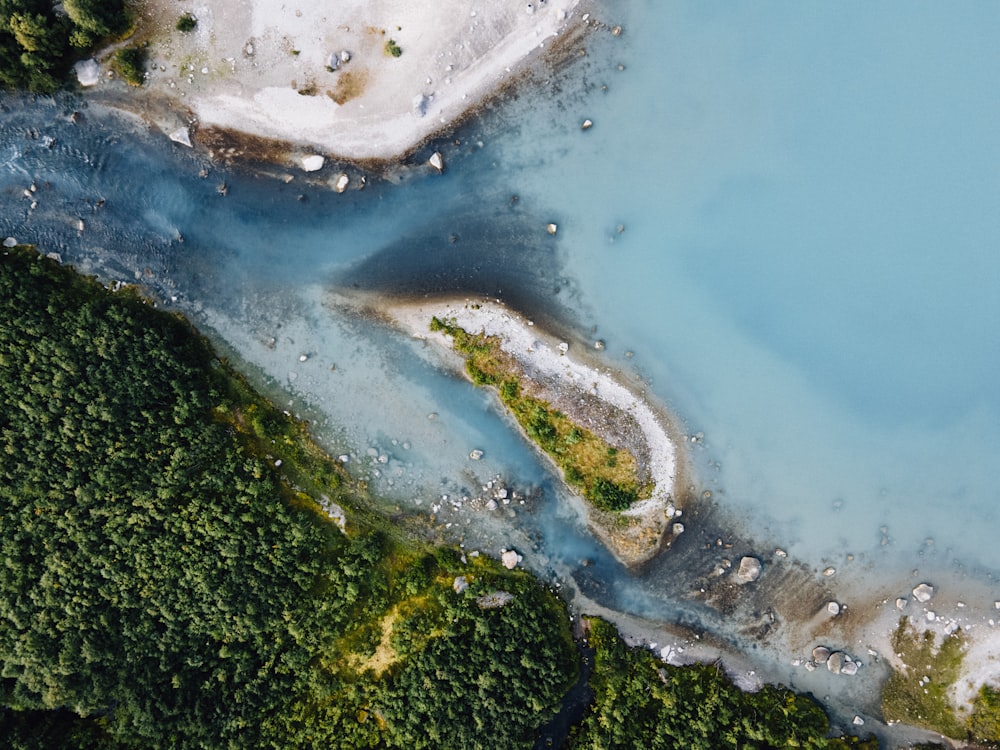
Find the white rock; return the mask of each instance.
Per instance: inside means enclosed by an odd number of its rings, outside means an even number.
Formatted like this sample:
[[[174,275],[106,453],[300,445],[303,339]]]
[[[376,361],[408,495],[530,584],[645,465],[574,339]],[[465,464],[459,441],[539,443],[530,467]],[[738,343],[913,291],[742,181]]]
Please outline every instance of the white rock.
[[[169,134],[168,138],[172,141],[190,148],[192,147],[192,143],[189,128],[185,126],[178,129]]]
[[[547,232],[551,235],[556,235],[559,226],[555,223],[547,223],[546,228]]]
[[[459,576],[454,579],[453,584],[453,590],[457,593],[462,593],[468,586],[467,580],[465,576]]]
[[[852,722],[854,725],[859,726],[863,725],[865,722],[863,718],[857,715],[855,715]]]
[[[3,247],[8,248],[15,247],[18,243],[15,237],[9,236],[3,240]]]
[[[822,664],[826,662],[830,656],[831,653],[829,649],[823,646],[816,646],[812,652],[812,660],[818,664]]]
[[[841,610],[841,606],[838,602],[834,601],[829,601],[826,606],[826,610],[831,616],[835,616],[839,615]]]
[[[852,676],[856,675],[858,671],[858,663],[849,658],[846,658],[841,668],[841,674]]]
[[[497,501],[490,499],[486,504],[486,509],[491,511],[496,510],[498,506],[496,502]]]
[[[593,128],[593,121],[589,119],[585,119],[582,124],[581,127],[582,130],[589,130],[592,126]]]
[[[445,166],[443,156],[439,151],[435,151],[428,160],[428,164],[433,168],[440,173],[444,171]]]
[[[484,451],[478,449],[474,449],[469,453],[469,458],[473,460],[481,460],[484,455]]]
[[[349,62],[352,58],[350,51],[346,50],[342,50],[339,54],[339,58],[341,63],[345,63]]]
[[[560,353],[564,355],[568,352],[569,344],[565,342],[561,342],[557,347]]]
[[[327,63],[327,68],[333,71],[338,70],[341,64],[340,54],[336,53],[332,53],[328,56]]]
[[[927,583],[921,583],[912,590],[912,594],[917,601],[921,603],[926,603],[934,596],[934,587]]]
[[[684,532],[685,528],[683,523],[677,522],[672,525],[672,535],[677,536]]]
[[[334,191],[339,194],[345,192],[349,184],[349,176],[345,173],[340,173],[337,177],[334,183]]]
[[[741,559],[739,567],[736,574],[737,583],[747,583],[755,581],[759,578],[761,571],[761,563],[756,557],[746,556]]]
[[[508,569],[514,569],[523,558],[515,551],[509,550],[502,553],[501,558],[502,564]]]
[[[904,598],[896,598],[895,603],[896,609],[899,611],[903,611],[908,604],[908,600]]]
[[[100,67],[98,63],[94,58],[85,60],[81,60],[74,65],[74,70],[81,86],[88,87],[96,85],[99,81],[100,77]]]
[[[831,566],[826,568],[822,572],[823,577],[832,577],[836,572],[835,568]]]
[[[320,170],[324,166],[325,158],[320,155],[309,155],[301,158],[300,162],[303,170],[307,172],[314,172]]]

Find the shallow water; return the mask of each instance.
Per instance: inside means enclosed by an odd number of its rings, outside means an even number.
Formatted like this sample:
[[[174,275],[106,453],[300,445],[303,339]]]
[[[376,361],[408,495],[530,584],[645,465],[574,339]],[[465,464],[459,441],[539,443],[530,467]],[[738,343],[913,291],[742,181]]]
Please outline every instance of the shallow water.
[[[634,0],[604,20],[625,26],[620,38],[599,30],[586,42],[588,54],[499,106],[441,146],[449,168],[441,177],[420,166],[339,196],[299,175],[289,184],[225,169],[78,99],[4,100],[0,120],[0,236],[13,235],[107,279],[141,280],[165,301],[192,316],[293,411],[315,420],[319,437],[398,506],[433,516],[442,534],[492,553],[516,545],[529,566],[610,607],[659,620],[683,621],[739,646],[744,623],[728,620],[684,595],[686,578],[707,562],[697,534],[727,533],[745,553],[784,548],[808,571],[833,563],[874,587],[916,567],[924,577],[970,571],[984,581],[1000,567],[994,469],[1000,450],[1000,212],[1000,99],[994,95],[996,5],[967,3],[957,11],[929,3],[836,5],[672,3]],[[329,304],[333,289],[357,289],[404,296],[451,292],[495,295],[570,338],[607,340],[604,361],[642,379],[652,397],[670,407],[686,434],[705,437],[689,446],[695,489],[713,491],[712,511],[688,521],[691,550],[630,576],[588,535],[578,507],[486,395],[450,373],[445,355]],[[477,501],[502,485],[525,497],[489,513]],[[811,686],[802,672],[782,677]]]

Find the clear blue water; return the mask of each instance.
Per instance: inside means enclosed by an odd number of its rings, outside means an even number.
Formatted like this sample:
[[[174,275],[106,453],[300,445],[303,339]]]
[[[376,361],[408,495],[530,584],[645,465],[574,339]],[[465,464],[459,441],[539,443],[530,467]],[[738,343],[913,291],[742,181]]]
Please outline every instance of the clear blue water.
[[[577,581],[597,601],[635,614],[700,623],[725,638],[735,626],[674,597],[655,571],[629,576],[591,538],[573,501],[485,395],[449,373],[437,352],[325,303],[330,289],[355,287],[394,293],[478,292],[498,296],[568,334],[607,340],[607,363],[637,374],[690,434],[704,432],[704,443],[690,446],[695,488],[712,490],[722,520],[761,549],[780,545],[808,566],[842,565],[849,553],[882,571],[920,569],[925,577],[961,566],[987,576],[999,570],[996,467],[1000,449],[1000,98],[996,94],[1000,8],[993,3],[935,4],[668,3],[632,0],[602,18],[625,27],[621,38],[597,31],[587,42],[588,55],[548,81],[544,78],[458,134],[462,145],[441,144],[449,166],[443,177],[413,169],[402,183],[373,179],[365,191],[336,196],[298,178],[290,184],[225,170],[76,99],[28,101],[7,97],[0,115],[0,236],[12,234],[104,278],[139,279],[218,338],[294,411],[314,419],[321,438],[398,505],[425,514],[433,503],[447,535],[490,552],[516,545],[536,571]],[[496,476],[529,498],[493,513],[451,508],[451,499],[476,496]],[[21,193],[33,181],[38,189],[34,211]],[[468,460],[473,447],[487,451],[483,462]],[[554,239],[543,230],[549,220],[560,224]],[[83,107],[79,125],[67,117]]]

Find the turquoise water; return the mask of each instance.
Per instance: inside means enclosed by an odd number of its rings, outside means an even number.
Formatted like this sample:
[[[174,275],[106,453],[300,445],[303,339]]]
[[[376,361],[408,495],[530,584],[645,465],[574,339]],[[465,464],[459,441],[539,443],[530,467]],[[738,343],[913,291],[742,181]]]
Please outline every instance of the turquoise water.
[[[677,596],[656,567],[636,576],[623,571],[587,532],[578,507],[486,395],[450,373],[438,352],[329,304],[330,290],[352,288],[402,295],[473,292],[498,297],[567,335],[607,340],[606,362],[641,377],[650,396],[667,405],[687,435],[705,434],[689,448],[695,489],[713,491],[716,522],[738,534],[748,552],[781,546],[809,567],[844,566],[848,554],[885,576],[919,567],[923,576],[962,568],[983,577],[1000,571],[995,468],[1000,449],[1000,114],[995,37],[1000,11],[994,3],[936,4],[666,3],[634,0],[601,17],[625,28],[620,38],[598,30],[586,41],[587,54],[553,76],[545,76],[439,145],[449,165],[443,177],[416,166],[401,180],[372,177],[366,191],[334,195],[298,177],[290,184],[228,170],[76,99],[4,100],[0,118],[0,236],[15,235],[106,279],[141,280],[164,302],[188,313],[295,413],[309,417],[330,449],[403,509],[435,516],[443,534],[491,553],[516,545],[529,567],[622,611],[702,626],[728,640],[740,627]],[[493,480],[526,498],[488,513],[471,502]],[[35,182],[37,208],[22,193]]]
[[[809,560],[879,546],[883,524],[903,557],[927,546],[926,539],[994,568],[1000,563],[1000,549],[992,543],[999,494],[994,469],[1000,450],[1000,254],[1000,101],[995,88],[997,7],[989,2],[949,8],[936,4],[647,3],[612,18],[626,29],[616,43],[602,43],[602,61],[591,63],[592,92],[562,118],[567,122],[530,146],[531,159],[546,162],[531,185],[564,221],[559,232],[580,297],[616,353],[635,349],[634,364],[693,431],[706,433],[701,468],[725,498]],[[596,124],[585,134],[575,127],[585,116]]]

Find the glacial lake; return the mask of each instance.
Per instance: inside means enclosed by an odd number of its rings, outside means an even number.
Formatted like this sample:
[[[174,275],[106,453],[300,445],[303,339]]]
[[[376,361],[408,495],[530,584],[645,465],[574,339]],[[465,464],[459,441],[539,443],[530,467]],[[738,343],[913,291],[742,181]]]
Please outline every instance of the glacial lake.
[[[508,545],[523,551],[526,565],[554,582],[572,582],[596,603],[641,617],[696,625],[738,645],[737,626],[678,597],[677,570],[625,571],[588,535],[576,502],[484,393],[453,374],[438,351],[330,303],[336,289],[397,296],[468,294],[500,298],[580,348],[602,339],[601,363],[630,377],[671,413],[685,436],[693,492],[711,506],[711,523],[753,552],[781,548],[807,569],[835,566],[870,585],[938,574],[991,582],[1000,565],[997,468],[1000,447],[1000,98],[996,94],[1000,8],[994,3],[669,3],[629,0],[601,18],[624,32],[593,31],[585,55],[489,107],[471,124],[417,153],[409,167],[339,196],[297,174],[292,182],[216,164],[80,97],[0,99],[0,236],[14,236],[106,280],[140,281],[164,304],[187,314],[292,412],[314,420],[319,438],[402,512],[430,514],[445,537],[494,554]],[[489,513],[471,502],[491,481],[524,497]],[[448,167],[442,176],[420,164],[436,146]]]

